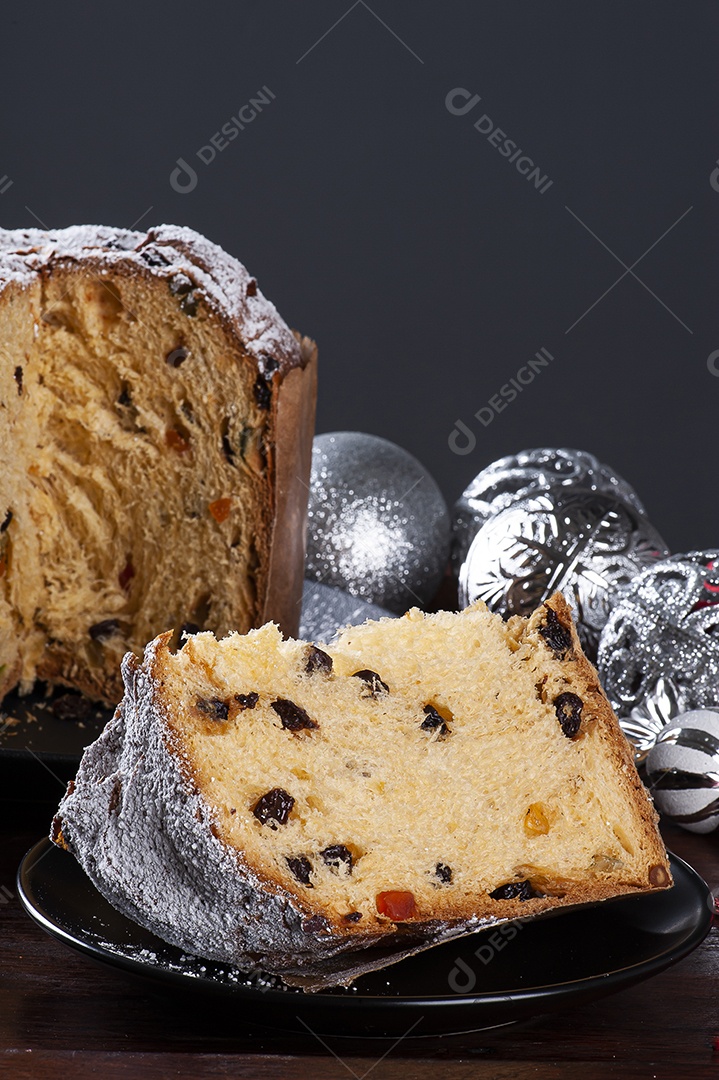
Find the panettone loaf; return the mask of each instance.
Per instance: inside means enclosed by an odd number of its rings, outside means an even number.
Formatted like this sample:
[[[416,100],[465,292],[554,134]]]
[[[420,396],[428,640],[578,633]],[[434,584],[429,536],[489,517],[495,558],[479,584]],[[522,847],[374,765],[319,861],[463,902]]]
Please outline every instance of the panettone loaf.
[[[19,682],[26,687],[37,677],[73,686],[115,705],[122,693],[119,664],[127,649],[140,653],[148,640],[170,627],[207,628],[222,634],[275,620],[288,632],[296,632],[303,573],[303,528],[314,419],[315,351],[311,342],[295,337],[240,263],[190,229],[162,225],[145,233],[85,226],[49,232],[0,231],[0,696]]]
[[[516,617],[506,624],[480,604],[461,613],[410,614],[347,629],[332,648],[283,639],[274,625],[217,642],[208,632],[192,637],[174,654],[167,634],[148,645],[143,663],[130,656],[124,660],[125,696],[115,718],[86,754],[54,821],[53,840],[73,852],[100,891],[124,913],[190,952],[280,974],[287,981],[310,988],[339,983],[438,941],[492,923],[570,905],[667,887],[672,879],[653,808],[633,766],[631,753],[590,665],[582,654],[564,598],[557,594],[526,621]]]

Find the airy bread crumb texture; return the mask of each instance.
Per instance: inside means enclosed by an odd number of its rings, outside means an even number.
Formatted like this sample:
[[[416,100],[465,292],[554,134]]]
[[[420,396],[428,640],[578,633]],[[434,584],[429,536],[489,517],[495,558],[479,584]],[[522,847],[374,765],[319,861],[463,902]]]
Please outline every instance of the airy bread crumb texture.
[[[208,956],[258,965],[313,987],[343,980],[388,960],[336,959],[336,953],[389,942],[397,957],[424,946],[400,941],[411,932],[425,944],[499,920],[671,885],[670,870],[650,800],[637,775],[628,746],[578,642],[565,601],[558,594],[528,620],[503,621],[480,604],[461,613],[409,614],[346,629],[331,648],[283,638],[274,625],[217,641],[209,632],[195,635],[173,653],[167,636],[149,646],[143,665],[125,665],[128,692],[115,728],[102,749],[90,749],[56,819],[54,839],[75,852],[105,895],[163,936]],[[159,893],[191,880],[202,896],[225,896],[228,880],[243,883],[229,912],[219,899],[212,930],[197,913],[190,920]],[[173,853],[152,902],[137,874],[154,841],[146,831],[159,825]],[[169,763],[177,763],[181,805],[158,806]],[[147,749],[158,731],[162,751]]]
[[[273,516],[273,371],[299,361],[299,346],[242,266],[189,230],[157,229],[153,246],[144,233],[113,235],[111,230],[69,230],[55,234],[4,234],[5,262],[24,265],[5,287],[0,332],[0,523],[0,653],[3,693],[19,680],[27,687],[37,676],[74,685],[114,705],[123,691],[118,666],[127,649],[139,653],[159,631],[188,624],[222,633],[259,625],[266,588]],[[229,296],[241,292],[235,313],[211,274],[217,266]]]

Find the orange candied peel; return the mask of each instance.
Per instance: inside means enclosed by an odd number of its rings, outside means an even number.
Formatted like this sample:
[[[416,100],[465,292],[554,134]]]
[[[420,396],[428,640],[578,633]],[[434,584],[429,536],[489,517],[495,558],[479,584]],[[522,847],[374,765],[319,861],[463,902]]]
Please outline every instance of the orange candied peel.
[[[213,501],[208,506],[209,512],[218,523],[224,522],[228,517],[230,513],[232,502],[230,498],[224,497]]]

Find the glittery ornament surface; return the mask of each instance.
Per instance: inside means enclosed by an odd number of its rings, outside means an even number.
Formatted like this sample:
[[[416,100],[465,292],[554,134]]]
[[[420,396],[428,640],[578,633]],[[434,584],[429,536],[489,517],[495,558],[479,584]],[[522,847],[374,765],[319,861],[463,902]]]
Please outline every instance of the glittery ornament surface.
[[[682,713],[661,732],[646,761],[648,785],[657,808],[664,815],[688,830],[700,833],[712,832],[719,824],[719,711],[702,709]]]
[[[668,553],[664,542],[645,517],[630,504],[612,494],[561,488],[548,490],[536,497],[515,499],[507,508],[492,515],[478,531],[460,571],[459,584],[460,605],[466,605],[481,598],[490,608],[506,616],[529,613],[556,590],[562,591],[572,609],[582,641],[590,656],[595,655],[599,636],[614,603],[636,573]]]
[[[565,448],[535,448],[499,459],[480,472],[464,491],[453,510],[453,559],[456,566],[460,567],[479,528],[494,514],[509,507],[514,501],[535,496],[551,489],[569,491],[577,489],[617,496],[632,506],[638,514],[644,515],[645,511],[634,489],[621,477],[591,454],[584,451]]]
[[[369,619],[375,620],[385,617],[397,617],[385,609],[352,596],[340,589],[313,581],[305,581],[304,586],[299,637],[303,639],[318,642],[330,642],[341,627],[360,624]]]
[[[317,436],[314,442],[308,513],[306,577],[341,589],[400,614],[415,605],[424,606],[433,598],[443,576],[449,552],[449,512],[436,483],[417,459],[395,444],[375,436],[356,432],[340,432]]]
[[[719,705],[719,549],[672,556],[643,571],[627,588],[610,615],[601,637],[598,658],[599,674],[606,692],[621,721],[655,694],[660,679],[671,680],[684,710]]]

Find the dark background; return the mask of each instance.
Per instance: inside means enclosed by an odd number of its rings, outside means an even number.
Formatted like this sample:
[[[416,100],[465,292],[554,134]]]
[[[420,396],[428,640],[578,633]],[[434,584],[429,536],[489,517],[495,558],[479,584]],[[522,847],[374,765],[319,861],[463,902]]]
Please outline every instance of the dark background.
[[[719,544],[719,376],[717,319],[717,249],[719,132],[716,128],[718,8],[707,0],[636,2],[387,2],[154,3],[39,5],[4,9],[0,62],[0,224],[10,227],[88,222],[124,226],[169,222],[192,225],[245,262],[289,323],[316,338],[322,359],[318,430],[359,429],[389,437],[421,458],[452,502],[475,473],[496,457],[535,445],[568,445],[592,450],[632,481],[673,551]],[[485,112],[554,182],[542,195],[472,125]],[[486,428],[473,416],[543,346],[555,358]],[[209,165],[196,152],[265,85],[275,97]],[[447,110],[444,97],[457,86],[482,96],[472,113],[458,117]],[[477,443],[469,454],[456,455],[447,442],[458,418],[473,431]],[[198,184],[182,195],[168,181],[180,157],[194,165]],[[583,315],[657,241],[635,269]]]

